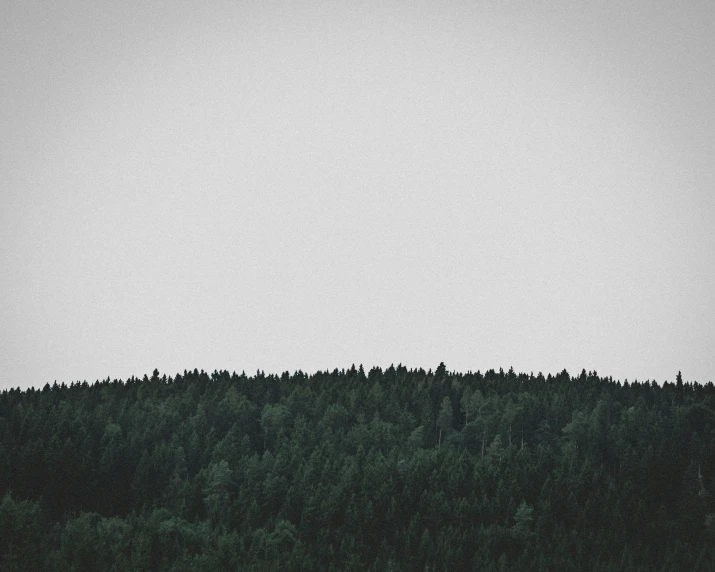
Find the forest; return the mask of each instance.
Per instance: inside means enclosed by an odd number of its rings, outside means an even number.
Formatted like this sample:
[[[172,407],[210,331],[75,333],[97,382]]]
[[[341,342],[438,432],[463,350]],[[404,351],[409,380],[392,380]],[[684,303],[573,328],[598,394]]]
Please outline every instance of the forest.
[[[434,371],[396,366],[276,374],[188,371],[168,377],[155,370],[142,378],[46,385],[41,389],[10,389],[0,393],[0,569],[4,571],[235,571],[414,571],[713,571],[715,565],[715,386],[683,381],[679,372],[674,382],[622,382],[590,372],[538,375],[505,371],[450,372],[442,363]]]

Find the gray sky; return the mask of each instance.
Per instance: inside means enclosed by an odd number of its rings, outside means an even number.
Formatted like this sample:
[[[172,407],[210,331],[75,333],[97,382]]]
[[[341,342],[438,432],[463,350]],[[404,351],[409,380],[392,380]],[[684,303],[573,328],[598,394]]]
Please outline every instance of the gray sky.
[[[715,380],[715,2],[706,1],[576,2],[382,2],[43,1],[5,0],[0,9],[0,388],[142,375],[156,368],[170,375],[189,367],[272,372],[396,364],[466,370],[513,367],[518,371],[596,370],[613,378],[672,380],[679,369],[687,380]]]

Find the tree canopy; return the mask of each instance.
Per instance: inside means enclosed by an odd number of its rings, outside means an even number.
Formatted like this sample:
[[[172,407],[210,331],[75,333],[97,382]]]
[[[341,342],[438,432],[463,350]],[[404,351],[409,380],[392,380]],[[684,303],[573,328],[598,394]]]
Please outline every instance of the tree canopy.
[[[155,370],[150,377],[48,385],[40,390],[7,390],[0,393],[0,570],[298,570],[549,570],[638,571],[713,570],[715,559],[715,386],[683,382],[679,373],[676,383],[620,382],[591,373],[546,375],[496,371],[458,373],[441,364],[433,371],[394,366],[280,374],[189,371],[168,377]]]

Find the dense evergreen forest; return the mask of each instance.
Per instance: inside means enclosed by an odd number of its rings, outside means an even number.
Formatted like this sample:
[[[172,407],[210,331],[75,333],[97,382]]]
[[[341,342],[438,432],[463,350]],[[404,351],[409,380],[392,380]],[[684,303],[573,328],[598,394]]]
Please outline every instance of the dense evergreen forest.
[[[715,386],[686,383],[622,383],[584,371],[574,378],[567,372],[548,376],[499,371],[455,373],[440,365],[434,372],[395,367],[277,375],[192,371],[169,378],[155,370],[150,378],[47,385],[41,390],[5,390],[0,397],[0,571],[43,570],[108,571],[327,570],[712,571],[715,564]]]

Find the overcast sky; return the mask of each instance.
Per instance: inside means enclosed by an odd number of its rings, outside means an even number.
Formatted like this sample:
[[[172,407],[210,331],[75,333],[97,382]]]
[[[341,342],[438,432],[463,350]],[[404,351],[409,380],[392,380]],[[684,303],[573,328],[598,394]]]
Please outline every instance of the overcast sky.
[[[547,372],[593,370],[613,378],[673,380],[679,369],[686,380],[715,381],[715,4],[711,1],[423,1],[86,1],[4,0],[0,9],[0,388],[113,378],[197,368],[279,372],[396,364],[433,369],[443,360],[450,370],[507,369]]]

